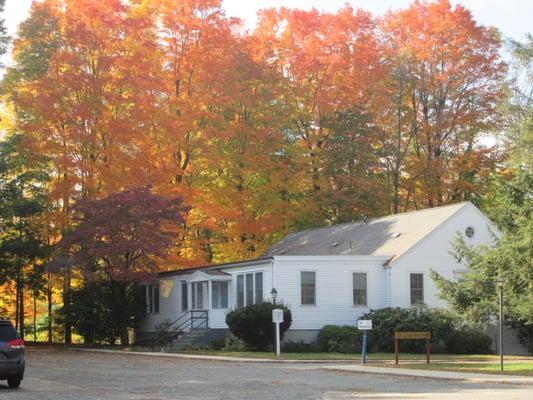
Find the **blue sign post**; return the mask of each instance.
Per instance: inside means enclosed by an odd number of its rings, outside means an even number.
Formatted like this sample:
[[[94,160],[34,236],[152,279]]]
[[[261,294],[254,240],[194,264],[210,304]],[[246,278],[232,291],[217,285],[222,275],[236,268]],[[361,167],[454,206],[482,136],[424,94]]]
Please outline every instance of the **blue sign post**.
[[[363,331],[362,350],[361,363],[363,366],[366,362],[367,350],[367,330],[371,330],[372,328],[372,320],[359,320],[358,323],[358,329]]]

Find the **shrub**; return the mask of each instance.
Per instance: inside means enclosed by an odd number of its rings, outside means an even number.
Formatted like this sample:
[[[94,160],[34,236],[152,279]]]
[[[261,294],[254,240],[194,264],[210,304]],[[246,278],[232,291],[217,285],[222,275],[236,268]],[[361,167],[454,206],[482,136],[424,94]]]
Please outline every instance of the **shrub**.
[[[223,349],[225,345],[225,337],[218,337],[220,338],[215,338],[209,341],[209,347],[211,350],[215,350],[218,351]]]
[[[417,307],[408,309],[394,308],[388,308],[372,311],[362,316],[361,319],[371,319],[373,322],[373,328],[369,333],[369,346],[378,351],[392,352],[394,344],[394,331],[431,331],[431,343],[437,343],[446,338],[453,332],[453,319],[450,313],[444,310],[436,309],[430,309],[423,307]],[[424,351],[424,340],[410,340],[408,341],[400,341],[400,351],[409,352],[415,352]]]
[[[353,326],[346,326],[326,325],[319,331],[317,339],[318,344],[322,350],[328,352],[351,353],[359,352],[361,347],[361,334],[357,328]]]
[[[231,333],[230,333],[225,336],[224,340],[224,344],[222,348],[221,349],[222,351],[235,352],[239,352],[246,351],[247,349],[246,343],[241,339],[240,339]]]
[[[282,351],[290,353],[299,353],[320,352],[321,348],[317,342],[307,343],[301,341],[295,342],[291,341],[287,341],[282,344]]]
[[[445,342],[446,350],[448,353],[459,354],[487,354],[492,352],[491,349],[492,340],[489,335],[477,329],[469,327],[462,327],[449,335]]]
[[[289,308],[282,304],[273,305],[272,303],[266,302],[260,304],[256,304],[236,309],[229,312],[226,316],[226,322],[231,333],[245,342],[249,348],[261,351],[267,350],[273,343],[275,338],[274,327],[272,320],[272,309],[277,308],[284,310],[284,321],[280,326],[280,334],[282,339],[284,334],[290,327],[292,320],[292,316]]]

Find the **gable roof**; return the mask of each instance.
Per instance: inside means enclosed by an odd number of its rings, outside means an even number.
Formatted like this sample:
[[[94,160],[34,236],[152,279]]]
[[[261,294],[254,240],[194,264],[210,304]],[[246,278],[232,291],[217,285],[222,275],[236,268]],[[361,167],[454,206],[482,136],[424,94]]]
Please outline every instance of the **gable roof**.
[[[471,203],[466,202],[456,204],[370,219],[365,222],[361,221],[352,222],[301,231],[290,234],[264,253],[261,257],[270,257],[278,255],[371,255],[390,256],[395,259],[399,257],[454,214]]]

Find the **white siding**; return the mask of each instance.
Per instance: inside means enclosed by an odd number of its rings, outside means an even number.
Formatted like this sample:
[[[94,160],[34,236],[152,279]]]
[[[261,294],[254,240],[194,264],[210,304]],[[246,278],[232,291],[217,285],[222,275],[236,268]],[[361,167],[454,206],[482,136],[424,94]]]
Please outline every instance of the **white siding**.
[[[159,313],[152,313],[147,315],[139,324],[138,331],[143,332],[153,332],[156,325],[166,320],[166,319],[175,320],[178,316],[179,283],[178,276],[170,276],[168,277],[162,277],[158,279],[159,283],[164,280],[173,280],[173,286],[168,298],[164,298],[161,294],[161,284],[160,284],[159,307]]]
[[[305,329],[316,330],[327,324],[347,325],[354,325],[359,317],[371,309],[384,307],[386,300],[386,270],[383,265],[389,257],[369,256],[276,256],[273,269],[274,277],[274,285],[278,292],[278,299],[290,307],[293,318],[291,329],[301,330]],[[300,271],[316,271],[316,305],[301,305]],[[352,276],[354,272],[367,272],[368,307],[353,306],[353,283]]]
[[[272,286],[271,282],[271,261],[269,260],[264,261],[264,262],[249,266],[242,267],[229,267],[221,268],[224,272],[232,275],[232,279],[230,283],[229,292],[229,298],[228,309],[219,309],[215,310],[211,309],[211,304],[208,306],[210,307],[209,314],[209,324],[210,328],[226,328],[225,319],[227,313],[236,306],[236,276],[240,274],[262,272],[263,274],[263,299],[265,300],[269,299]]]
[[[236,276],[239,274],[253,272],[263,272],[263,297],[265,300],[269,299],[272,286],[271,261],[267,260],[256,264],[237,267],[225,267],[220,269],[227,273],[232,275],[232,279],[229,283],[229,297],[227,309],[212,309],[211,292],[211,284],[208,285],[209,294],[208,315],[210,328],[227,328],[225,321],[225,317],[228,311],[235,307],[236,301]],[[148,314],[138,326],[138,332],[153,332],[156,325],[166,320],[174,321],[182,314],[181,293],[181,282],[190,278],[193,273],[160,277],[158,281],[167,280],[173,280],[173,287],[170,295],[167,299],[160,295],[160,312],[156,314]],[[190,310],[192,303],[190,284],[189,283],[188,298],[188,305]]]
[[[477,245],[482,244],[489,245],[493,244],[493,234],[497,234],[494,227],[489,227],[490,222],[474,205],[468,204],[451,217],[418,243],[401,257],[391,263],[391,307],[410,307],[410,283],[409,279],[410,273],[424,273],[424,303],[430,307],[447,307],[446,302],[438,297],[438,292],[430,276],[430,270],[433,269],[447,279],[456,279],[457,275],[455,272],[466,269],[465,265],[458,263],[452,254],[452,245],[457,233],[461,233],[469,244]],[[472,226],[475,232],[473,238],[468,238],[463,234],[468,226]]]

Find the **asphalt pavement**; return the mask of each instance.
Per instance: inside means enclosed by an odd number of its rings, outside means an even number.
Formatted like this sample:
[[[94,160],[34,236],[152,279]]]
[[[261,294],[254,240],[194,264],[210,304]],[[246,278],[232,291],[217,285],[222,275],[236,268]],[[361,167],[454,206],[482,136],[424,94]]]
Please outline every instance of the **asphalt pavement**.
[[[4,380],[0,382],[0,399],[57,400],[89,400],[104,399],[109,400],[232,399],[323,399],[327,400],[350,399],[410,399],[414,400],[433,399],[496,399],[500,400],[515,399],[520,400],[533,399],[533,386],[504,383],[457,381],[342,371],[325,370],[316,365],[308,364],[279,364],[227,362],[221,361],[157,357],[102,353],[94,353],[63,350],[29,349],[27,356],[27,369],[25,378],[19,390],[9,390]]]

